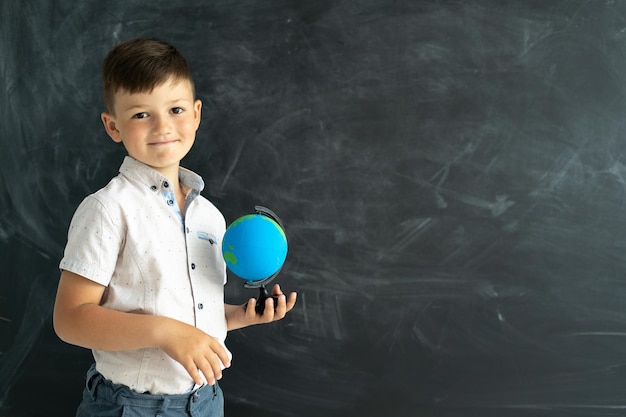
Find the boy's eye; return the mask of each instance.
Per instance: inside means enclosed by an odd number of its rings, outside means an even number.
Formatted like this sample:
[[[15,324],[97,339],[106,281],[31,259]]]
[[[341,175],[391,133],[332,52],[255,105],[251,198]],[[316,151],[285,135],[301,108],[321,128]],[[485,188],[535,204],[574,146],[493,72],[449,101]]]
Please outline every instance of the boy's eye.
[[[148,117],[148,114],[145,112],[141,112],[134,115],[133,114],[133,118],[138,119],[142,119]]]
[[[180,114],[184,112],[184,109],[180,107],[175,107],[172,109],[172,113],[176,114]]]

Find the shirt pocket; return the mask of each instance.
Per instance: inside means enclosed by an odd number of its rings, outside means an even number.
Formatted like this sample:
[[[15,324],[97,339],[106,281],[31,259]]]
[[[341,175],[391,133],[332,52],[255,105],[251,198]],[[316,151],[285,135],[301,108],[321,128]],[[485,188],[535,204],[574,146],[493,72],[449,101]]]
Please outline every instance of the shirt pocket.
[[[213,245],[217,245],[218,241],[219,240],[215,237],[216,236],[207,232],[199,231],[197,233],[198,240],[199,239],[209,242],[209,244]]]

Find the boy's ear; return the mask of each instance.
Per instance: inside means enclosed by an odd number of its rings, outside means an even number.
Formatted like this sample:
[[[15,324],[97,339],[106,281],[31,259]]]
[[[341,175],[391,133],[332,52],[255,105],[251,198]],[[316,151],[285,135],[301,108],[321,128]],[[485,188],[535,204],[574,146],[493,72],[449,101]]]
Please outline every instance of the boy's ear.
[[[201,115],[202,101],[198,99],[197,98],[194,102],[194,118],[196,125],[196,131],[198,130],[201,120]]]
[[[123,141],[122,140],[120,133],[116,126],[115,118],[109,113],[103,112],[101,115],[101,119],[103,123],[105,129],[107,133],[112,139],[114,141],[118,143]]]

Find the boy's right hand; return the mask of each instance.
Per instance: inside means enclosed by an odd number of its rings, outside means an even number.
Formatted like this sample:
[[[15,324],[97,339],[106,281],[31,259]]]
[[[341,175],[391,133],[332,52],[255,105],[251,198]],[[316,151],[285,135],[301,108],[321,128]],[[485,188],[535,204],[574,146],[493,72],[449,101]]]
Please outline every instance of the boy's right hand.
[[[214,385],[217,380],[221,379],[223,369],[230,367],[230,352],[215,338],[192,326],[182,322],[171,319],[167,319],[163,326],[158,329],[160,342],[158,347],[183,366],[197,385],[209,384]]]

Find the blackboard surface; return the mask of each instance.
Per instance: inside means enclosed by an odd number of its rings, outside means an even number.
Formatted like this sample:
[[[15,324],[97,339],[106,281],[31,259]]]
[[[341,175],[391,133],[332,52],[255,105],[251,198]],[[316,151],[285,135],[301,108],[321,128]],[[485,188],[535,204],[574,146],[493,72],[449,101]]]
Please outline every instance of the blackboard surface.
[[[221,383],[226,395],[228,416],[450,416],[623,416],[626,403],[626,1],[467,1],[405,0],[231,1],[135,0],[87,1],[5,0],[0,5],[0,271],[0,416],[73,415],[91,358],[88,351],[61,343],[51,330],[51,313],[68,223],[79,201],[114,177],[125,153],[101,129],[100,63],[108,50],[119,41],[146,34],[175,44],[190,60],[204,113],[196,145],[183,164],[205,177],[206,193],[231,221],[261,203],[278,213],[286,225],[291,250],[279,281],[285,290],[299,291],[298,307],[282,322],[232,332],[227,341],[236,358]],[[234,276],[226,288],[228,302],[242,302],[252,294]]]

